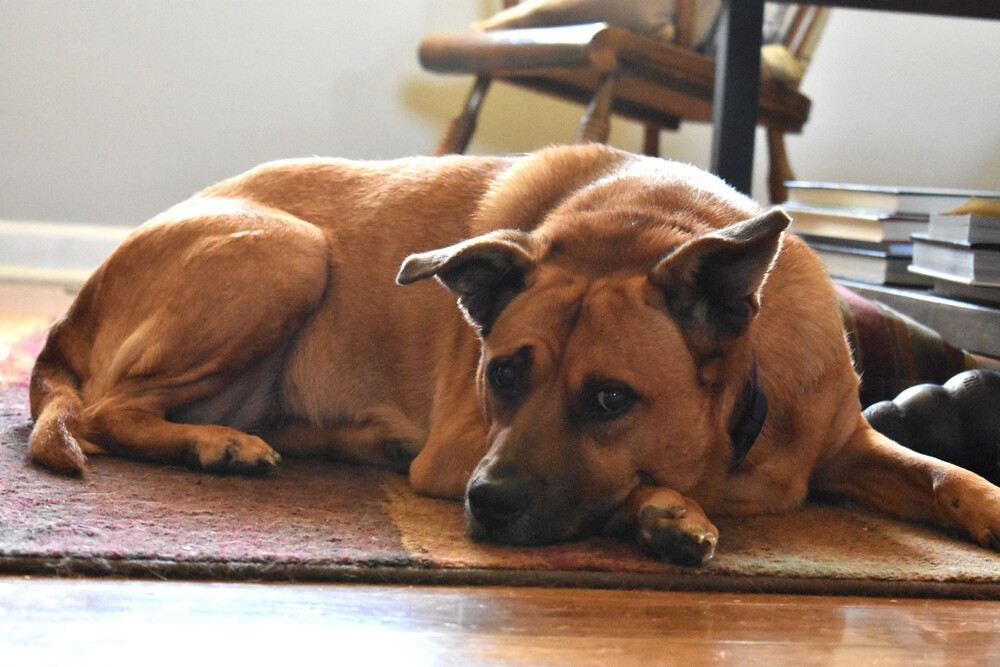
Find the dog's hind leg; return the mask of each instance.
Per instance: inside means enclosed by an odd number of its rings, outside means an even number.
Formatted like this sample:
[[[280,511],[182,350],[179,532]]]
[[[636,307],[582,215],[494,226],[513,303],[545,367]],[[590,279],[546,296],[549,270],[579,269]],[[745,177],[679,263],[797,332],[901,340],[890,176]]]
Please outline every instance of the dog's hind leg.
[[[285,351],[306,320],[318,307],[329,283],[329,255],[323,232],[291,216],[239,202],[194,200],[137,230],[100,268],[49,339],[42,357],[48,360],[33,386],[32,407],[36,422],[32,454],[42,464],[59,459],[34,453],[66,450],[78,454],[81,441],[108,453],[149,460],[189,463],[198,467],[252,471],[272,466],[279,458],[262,440],[237,429],[249,429],[275,411]],[[82,457],[77,454],[64,469],[79,468]]]
[[[1000,489],[974,473],[905,448],[875,431],[859,416],[859,425],[844,446],[816,470],[811,485],[812,489],[820,493],[847,497],[860,503],[906,520],[935,523],[966,533],[983,546],[1000,551]]]
[[[179,463],[215,472],[232,472],[250,474],[265,472],[274,467],[280,460],[280,456],[266,443],[258,437],[225,426],[180,424],[165,420],[157,405],[144,406],[141,401],[118,402],[112,399],[97,404],[83,413],[87,431],[102,442],[107,451],[130,458]]]

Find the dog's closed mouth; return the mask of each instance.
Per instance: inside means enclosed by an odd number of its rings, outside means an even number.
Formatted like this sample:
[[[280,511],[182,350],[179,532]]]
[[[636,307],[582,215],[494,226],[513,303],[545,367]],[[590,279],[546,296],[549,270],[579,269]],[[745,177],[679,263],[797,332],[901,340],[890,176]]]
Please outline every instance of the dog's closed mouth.
[[[539,509],[542,504],[533,502],[530,494],[517,486],[492,483],[472,483],[465,497],[465,524],[467,534],[477,542],[517,546],[540,546],[600,535],[621,535],[627,528],[622,524],[623,510],[627,509],[627,498],[631,496],[631,492],[624,498],[612,500],[602,507],[582,512],[578,502],[567,500],[545,503],[553,509],[546,511]]]
[[[555,523],[535,520],[531,511],[531,497],[522,486],[511,480],[490,480],[478,479],[471,484],[466,494],[465,505],[466,528],[468,535],[477,541],[520,546],[531,546],[554,542],[558,533]]]
[[[586,526],[581,522],[564,522],[557,519],[533,519],[529,516],[525,515],[502,525],[491,525],[478,520],[466,503],[466,531],[469,537],[477,542],[511,546],[526,547],[548,545],[602,533],[600,529],[608,521],[607,517],[586,522]]]

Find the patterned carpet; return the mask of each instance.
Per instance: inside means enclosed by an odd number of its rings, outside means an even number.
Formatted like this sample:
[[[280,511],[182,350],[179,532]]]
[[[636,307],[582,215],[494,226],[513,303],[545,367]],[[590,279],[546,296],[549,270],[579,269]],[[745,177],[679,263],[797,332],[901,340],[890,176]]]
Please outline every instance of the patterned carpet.
[[[459,504],[414,496],[403,477],[372,469],[285,459],[275,475],[258,479],[213,476],[182,469],[96,457],[83,479],[59,477],[28,464],[26,451],[30,422],[27,405],[27,380],[32,360],[42,342],[44,323],[36,317],[0,326],[0,573],[130,576],[175,579],[215,579],[642,587],[668,589],[1000,598],[1000,556],[933,529],[901,523],[878,515],[839,507],[814,505],[790,515],[747,519],[715,519],[722,533],[716,558],[699,569],[666,566],[646,557],[628,542],[601,538],[537,548],[511,548],[477,544],[465,538]]]

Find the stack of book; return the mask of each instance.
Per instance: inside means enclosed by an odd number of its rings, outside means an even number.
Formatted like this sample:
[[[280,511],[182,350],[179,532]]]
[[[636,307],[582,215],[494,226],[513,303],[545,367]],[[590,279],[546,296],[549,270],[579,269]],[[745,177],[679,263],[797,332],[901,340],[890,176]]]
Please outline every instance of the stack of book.
[[[1000,217],[970,213],[955,214],[932,214],[927,232],[914,234],[914,253],[910,271],[932,279],[934,292],[943,296],[1000,306]]]
[[[791,181],[787,184],[789,195],[783,206],[793,218],[791,229],[803,238],[822,258],[832,276],[876,284],[929,287],[935,280],[923,273],[909,271],[914,252],[913,234],[927,234],[931,214],[951,210],[965,203],[973,196],[1000,196],[1000,194],[952,190],[908,189],[878,186]]]

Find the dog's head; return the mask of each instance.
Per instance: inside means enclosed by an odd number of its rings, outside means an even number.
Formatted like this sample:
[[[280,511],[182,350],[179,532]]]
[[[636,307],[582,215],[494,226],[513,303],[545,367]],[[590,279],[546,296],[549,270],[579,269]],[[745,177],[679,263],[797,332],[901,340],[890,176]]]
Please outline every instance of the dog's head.
[[[656,222],[616,219],[599,211],[573,214],[573,221],[550,219],[535,232],[500,230],[449,247],[408,257],[397,279],[403,284],[433,276],[458,296],[458,304],[483,341],[477,387],[489,430],[489,450],[472,474],[466,493],[466,522],[472,537],[510,544],[539,544],[601,532],[638,484],[664,485],[709,504],[724,478],[732,456],[728,421],[751,362],[748,345],[740,345],[758,310],[762,284],[777,255],[788,218],[779,210],[690,234]],[[662,251],[664,234],[674,239],[670,248]]]

